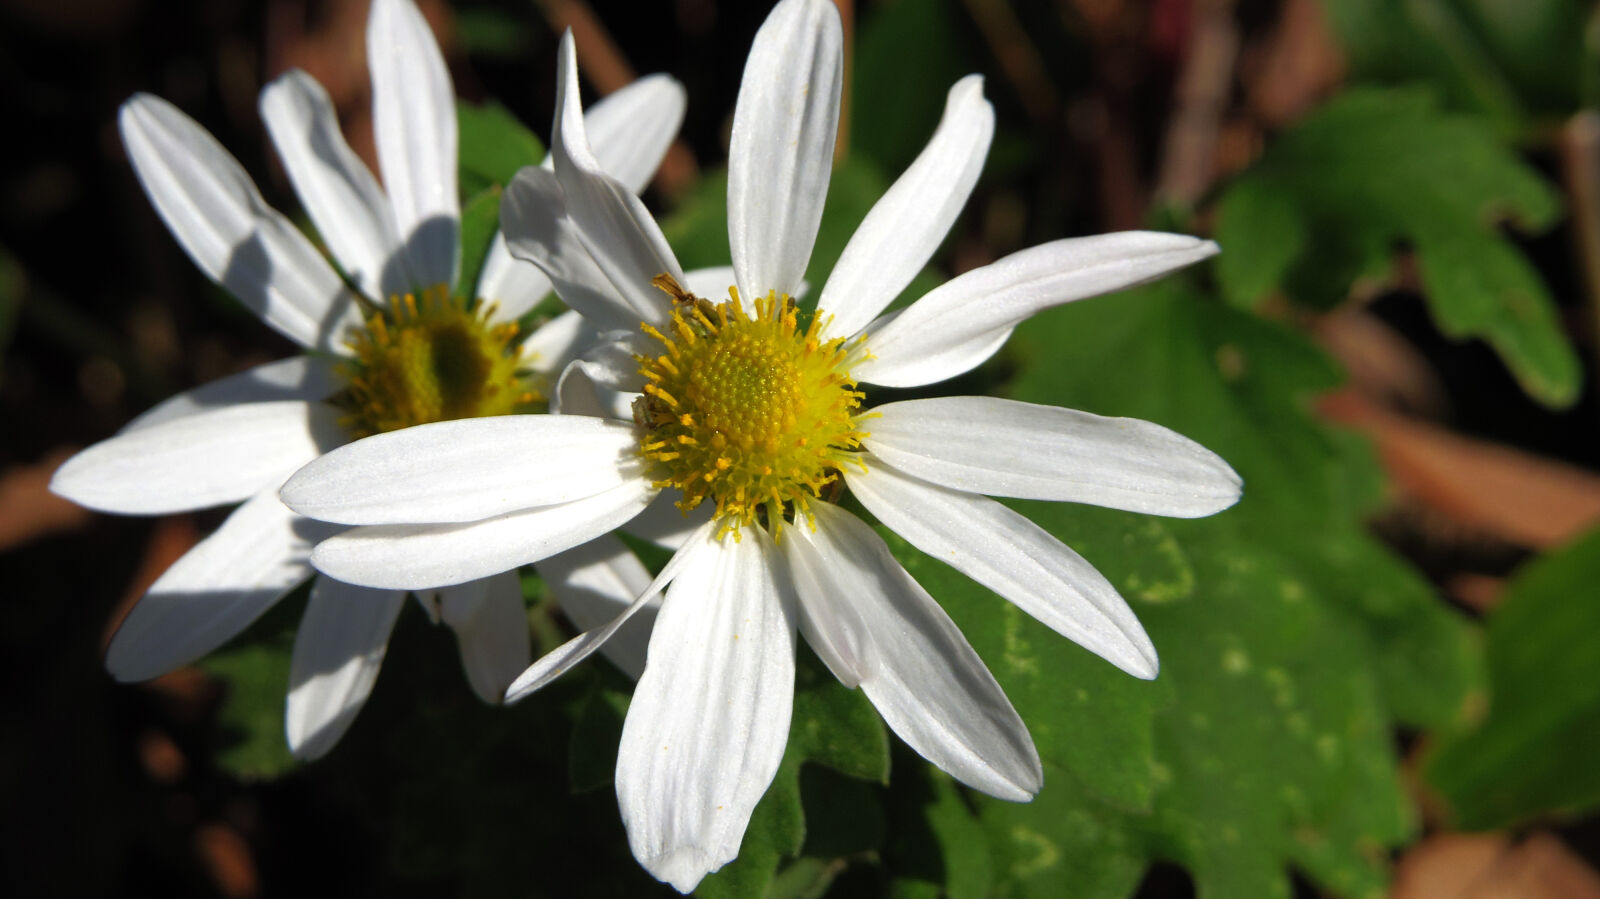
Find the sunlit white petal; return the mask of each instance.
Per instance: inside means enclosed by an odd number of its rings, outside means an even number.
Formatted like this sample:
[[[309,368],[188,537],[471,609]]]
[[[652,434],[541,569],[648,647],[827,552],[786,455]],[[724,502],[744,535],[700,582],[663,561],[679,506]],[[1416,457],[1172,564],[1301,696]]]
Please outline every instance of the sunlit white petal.
[[[931,291],[892,320],[869,326],[867,344],[875,358],[862,363],[851,373],[863,382],[896,387],[916,386],[953,377],[986,360],[1017,324],[1045,308],[1138,285],[1214,255],[1219,250],[1213,242],[1183,235],[1152,232],[1127,232],[1061,240],[1026,249],[957,277]]]
[[[1241,478],[1220,458],[1193,441],[1159,425],[1137,419],[1104,417],[1074,410],[987,397],[942,397],[892,403],[875,408],[866,448],[897,469],[935,484],[968,492],[1043,500],[1080,502],[1137,512],[1182,517],[1209,516],[1236,503],[1241,493]]]
[[[930,259],[963,208],[980,173],[994,132],[994,111],[982,94],[983,78],[975,74],[958,81],[949,92],[943,118],[928,145],[888,191],[876,203],[851,238],[817,300],[819,314],[833,316],[827,335],[846,338],[862,329],[898,295]]]
[[[342,583],[327,577],[317,577],[295,638],[290,665],[290,682],[285,723],[288,744],[295,757],[306,760],[318,758],[330,750],[349,727],[369,696],[386,652],[388,640],[405,595],[402,591],[371,590]]]
[[[123,433],[206,411],[234,405],[290,400],[322,402],[342,388],[345,382],[335,371],[336,361],[327,357],[303,355],[261,365],[174,396],[156,405],[124,426]]]
[[[396,231],[405,248],[409,271],[417,287],[454,286],[459,266],[459,204],[456,181],[458,133],[454,93],[444,59],[425,19],[411,0],[374,0],[368,21],[366,41],[373,96],[373,127],[380,166],[393,210]]]
[[[132,165],[153,206],[199,269],[223,286],[273,328],[301,345],[332,350],[342,339],[346,325],[359,322],[352,294],[309,241],[283,216],[269,207],[239,163],[206,131],[165,99],[140,93],[124,103],[118,118],[122,136]]]
[[[638,79],[594,104],[584,115],[587,138],[601,170],[635,194],[647,186],[681,126],[687,102],[684,86],[668,75],[655,74]]]
[[[866,454],[867,473],[846,470],[845,477],[854,495],[874,516],[929,556],[946,563],[1004,597],[1041,622],[1138,678],[1152,679],[1159,670],[1155,650],[1136,617],[1112,585],[1083,558],[1022,515],[988,498],[939,487],[895,471],[870,454]]]
[[[327,404],[298,401],[273,401],[215,408],[129,431],[89,447],[64,463],[53,476],[51,490],[92,509],[129,514],[159,514],[203,508],[241,500],[279,482],[296,468],[345,438],[337,423],[341,412]]]
[[[782,0],[769,15],[753,40],[736,103],[729,146],[728,209],[730,250],[741,293],[753,298],[774,291],[793,295],[806,270],[821,218],[835,147],[842,83],[842,30],[837,9],[829,0]]]
[[[436,422],[377,435],[333,450],[305,466],[284,487],[282,497],[291,508],[321,520],[352,524],[474,521],[534,506],[544,506],[592,496],[619,485],[629,475],[636,442],[631,425],[581,416],[515,415]]]
[[[686,893],[706,875],[736,857],[751,813],[775,774],[785,749],[793,700],[795,616],[791,597],[774,580],[771,539],[759,528],[747,529],[741,541],[718,541],[707,534],[679,551],[692,554],[662,605],[650,643],[648,664],[634,694],[623,729],[616,774],[618,800],[634,856],[654,875]]]

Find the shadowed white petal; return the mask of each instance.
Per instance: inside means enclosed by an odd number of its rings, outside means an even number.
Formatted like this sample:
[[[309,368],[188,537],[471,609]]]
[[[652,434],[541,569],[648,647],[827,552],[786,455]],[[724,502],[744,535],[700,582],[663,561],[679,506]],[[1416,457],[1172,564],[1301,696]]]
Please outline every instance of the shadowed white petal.
[[[729,145],[728,210],[730,248],[741,294],[753,298],[774,291],[793,295],[807,267],[823,211],[836,141],[842,82],[842,30],[837,9],[829,0],[784,0],[773,9],[753,40],[736,103]]]
[[[630,425],[580,416],[514,415],[437,422],[376,435],[329,452],[301,469],[283,486],[282,497],[291,508],[321,520],[357,525],[476,521],[520,509],[566,502],[601,493],[621,483],[628,476],[637,442]]]
[[[96,444],[72,457],[57,470],[50,485],[54,492],[92,509],[127,514],[158,514],[204,508],[241,500],[282,481],[287,474],[345,438],[337,423],[341,413],[328,404],[299,401],[271,401],[209,409],[126,432]]]
[[[871,454],[864,454],[868,472],[845,471],[848,487],[868,511],[923,552],[950,565],[1010,601],[1042,623],[1138,678],[1153,679],[1158,671],[1156,651],[1130,608],[1109,582],[1083,558],[1021,514],[985,497],[946,489],[898,472]]]
[[[366,41],[373,96],[373,126],[378,158],[392,208],[396,231],[405,248],[407,267],[417,287],[454,286],[459,268],[459,205],[456,182],[458,130],[453,89],[441,52],[425,19],[411,0],[374,0],[368,21]]]
[[[955,84],[949,91],[943,117],[933,137],[915,161],[873,207],[852,236],[818,299],[818,314],[834,316],[826,331],[829,337],[846,337],[857,333],[901,293],[936,250],[964,206],[982,169],[994,130],[994,111],[982,94],[983,77],[971,74]]]
[[[745,528],[741,540],[715,540],[710,527],[679,553],[690,555],[661,607],[650,642],[648,663],[635,691],[623,729],[616,770],[618,801],[633,854],[649,872],[685,893],[706,875],[736,857],[752,810],[772,780],[784,753],[793,702],[795,614],[791,595],[775,579],[772,541],[760,527]]]
[[[715,512],[712,503],[704,503],[687,513],[680,510],[676,503],[681,494],[674,491],[659,495],[645,511],[628,523],[624,529],[627,533],[669,549],[678,549],[704,524],[709,521]]]
[[[597,264],[579,233],[579,225],[567,212],[567,199],[553,171],[527,166],[516,174],[503,195],[501,209],[502,230],[511,256],[537,267],[550,279],[559,297],[602,330],[621,329],[635,330],[645,317],[636,311]],[[648,287],[657,294],[651,304],[664,308],[670,303],[656,288]]]
[[[979,656],[933,598],[900,566],[876,532],[847,511],[823,502],[813,507],[817,528],[793,527],[782,547],[795,574],[805,636],[847,687],[859,684],[893,730],[917,752],[965,784],[1003,799],[1023,802],[1035,795],[1042,783],[1042,767],[1026,727]]]
[[[515,321],[535,306],[554,289],[551,281],[537,266],[514,257],[502,231],[497,228],[475,290],[475,296],[497,304],[496,321]]]
[[[670,300],[649,282],[657,274],[668,273],[682,283],[683,272],[654,219],[632,191],[606,174],[587,141],[579,98],[575,52],[570,32],[564,35],[559,48],[557,104],[551,151],[555,174],[565,199],[566,213],[575,225],[580,239],[628,309],[635,313],[635,321],[664,322],[669,314]]]
[[[122,104],[118,123],[132,166],[153,206],[197,267],[224,287],[273,328],[301,345],[333,350],[341,344],[347,326],[360,324],[353,296],[311,243],[283,216],[268,206],[238,162],[203,128],[164,99],[140,93]]]
[[[599,343],[601,338],[590,322],[573,309],[556,316],[535,330],[522,344],[522,354],[525,367],[545,375],[557,376],[576,358]]]
[[[679,82],[663,73],[643,77],[616,91],[593,105],[583,116],[587,138],[601,170],[635,194],[642,192],[649,183],[681,126],[686,106],[686,92]]]
[[[659,604],[659,591],[653,591],[645,597],[652,577],[633,552],[611,535],[603,535],[577,548],[556,554],[535,564],[538,572],[575,628],[583,632],[603,628],[643,595],[646,602],[599,646],[600,651],[620,670],[635,680],[643,673],[649,636]],[[568,661],[561,667],[568,668],[574,662]]]
[[[531,661],[531,646],[527,614],[518,573],[513,570],[463,584],[439,589],[436,594],[440,619],[455,632],[465,673],[474,691],[485,703],[500,704],[507,687]]]
[[[953,377],[973,368],[991,356],[1017,324],[1045,308],[1142,284],[1216,254],[1216,243],[1184,235],[1149,232],[1124,232],[1090,237],[1064,239],[1026,249],[952,279],[932,291],[892,319],[876,322],[868,328],[867,346],[876,358],[862,362],[850,372],[862,382],[897,387],[917,386]]]
[[[397,589],[424,589],[466,582],[516,568],[578,545],[621,525],[644,508],[656,492],[645,478],[636,478],[606,492],[574,502],[516,512],[483,521],[452,525],[387,525],[356,528],[321,542],[312,553],[312,563],[321,571],[350,582]]]
[[[122,433],[210,410],[233,405],[288,400],[320,402],[342,389],[345,380],[335,372],[336,361],[326,357],[305,355],[264,364],[171,397],[148,410],[124,426]]]
[[[260,114],[304,209],[334,257],[367,297],[379,300],[411,290],[412,280],[405,269],[390,204],[368,167],[351,149],[341,133],[334,107],[324,88],[305,72],[294,68],[263,88],[258,102]]]
[[[161,575],[120,624],[106,653],[106,669],[121,682],[147,680],[194,661],[227,642],[313,573],[308,560],[311,542],[329,532],[329,527],[298,517],[278,501],[275,490],[269,489],[254,496],[233,512],[215,532],[194,546]]]
[[[559,377],[551,402],[551,412],[556,414],[589,416],[625,422],[631,419],[631,405],[638,391],[620,392],[601,383],[610,374],[604,365],[581,359],[569,364]]]
[[[701,546],[701,558],[696,560],[690,551],[676,552],[659,574],[640,591],[626,599],[622,609],[596,627],[590,628],[544,656],[520,675],[507,691],[506,702],[516,702],[546,685],[599,649],[604,649],[635,616],[647,608],[652,609],[651,628],[659,607],[658,596],[692,562],[704,562],[705,548]],[[638,654],[628,653],[624,658],[627,664],[624,670],[637,679],[645,664],[646,646],[640,645]],[[710,532],[707,524],[697,545],[703,544]],[[641,633],[636,629],[633,634],[648,641],[648,630]],[[613,589],[621,584],[607,584]]]
[[[987,397],[942,397],[898,402],[877,407],[864,447],[897,469],[934,484],[968,492],[1043,500],[1082,502],[1123,510],[1178,517],[1202,517],[1229,507],[1239,500],[1242,481],[1225,461],[1193,441],[1159,425],[1138,419],[1104,417],[1074,410]]]
[[[303,760],[315,759],[327,753],[345,733],[369,695],[386,652],[388,639],[406,595],[400,591],[370,590],[318,576],[296,635],[292,651],[286,719],[286,736],[292,755]]]

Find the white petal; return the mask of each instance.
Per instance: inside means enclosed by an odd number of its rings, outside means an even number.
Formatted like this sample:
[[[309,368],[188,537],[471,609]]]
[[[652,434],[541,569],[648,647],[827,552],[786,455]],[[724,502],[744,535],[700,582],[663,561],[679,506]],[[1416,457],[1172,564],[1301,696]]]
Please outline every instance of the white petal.
[[[410,290],[414,281],[406,271],[389,201],[371,172],[344,140],[332,102],[323,87],[305,72],[295,68],[263,88],[259,100],[260,113],[290,179],[311,221],[347,274],[368,297],[381,300]]]
[[[730,298],[730,288],[735,287],[737,282],[736,274],[731,266],[717,266],[687,271],[682,286],[690,293],[716,303],[724,302]]]
[[[1202,517],[1229,507],[1239,500],[1242,481],[1225,461],[1193,441],[1157,424],[1137,419],[1104,417],[1074,410],[987,397],[942,397],[898,402],[876,407],[865,447],[893,467],[931,483],[967,492],[1042,500],[1081,502],[1136,512],[1181,517]]]
[[[628,523],[624,529],[627,533],[669,549],[678,549],[703,525],[711,519],[715,509],[711,503],[703,503],[686,514],[675,505],[680,494],[674,491],[659,495],[645,511]]]
[[[552,291],[553,286],[550,280],[537,266],[513,257],[502,231],[497,230],[493,239],[475,290],[476,297],[498,304],[495,321],[514,321],[533,308]]]
[[[1042,766],[1025,725],[977,653],[933,598],[900,566],[876,532],[847,511],[825,503],[815,505],[816,531],[797,526],[783,546],[795,574],[807,640],[815,648],[837,648],[830,665],[837,675],[842,667],[850,672],[896,734],[920,754],[965,784],[1000,798],[1016,801],[1029,800],[1042,785]]]
[[[582,416],[513,415],[437,422],[376,435],[332,451],[298,471],[284,487],[282,497],[292,509],[321,520],[357,525],[475,521],[517,510],[571,501],[603,492],[622,483],[635,463],[637,441],[630,425]]]
[[[1138,678],[1153,679],[1159,669],[1155,649],[1130,608],[1110,583],[1083,558],[1021,514],[985,497],[949,490],[897,472],[870,454],[866,454],[867,473],[845,472],[847,484],[866,509],[924,553],[946,563],[1004,597],[1041,622]]]
[[[552,171],[527,166],[515,176],[502,197],[501,220],[509,251],[516,258],[537,267],[550,279],[559,297],[602,330],[637,328],[641,320],[652,320],[669,305],[666,296],[651,286],[656,295],[648,298],[652,306],[642,314],[629,303],[630,294],[622,294],[595,261],[579,232],[579,225],[568,213],[566,196]]]
[[[581,631],[591,631],[604,627],[647,592],[652,577],[632,551],[611,535],[603,535],[579,547],[552,556],[535,564],[540,575],[573,626]],[[659,593],[653,593],[629,619],[598,648],[618,668],[635,681],[643,673],[649,637],[659,603]]]
[[[569,364],[559,377],[551,403],[551,412],[556,414],[588,416],[623,421],[631,419],[631,405],[637,395],[637,391],[625,392],[615,390],[602,384],[609,373],[604,365],[580,359]]]
[[[642,192],[653,176],[681,126],[686,106],[686,92],[679,82],[665,74],[653,74],[637,80],[597,102],[583,116],[588,139],[601,170],[635,194]]]
[[[342,388],[345,380],[335,372],[336,361],[327,357],[303,355],[261,365],[174,396],[151,408],[124,426],[123,433],[225,406],[286,400],[321,402]]]
[[[837,9],[829,0],[784,0],[773,9],[753,40],[736,103],[729,148],[728,207],[730,249],[741,293],[752,298],[774,291],[793,295],[807,267],[824,207],[836,141],[842,82],[842,30]]]
[[[332,350],[342,342],[347,325],[360,324],[352,294],[314,247],[286,218],[268,206],[240,165],[207,131],[164,99],[140,93],[123,104],[118,118],[122,136],[134,170],[157,212],[197,267],[235,296],[274,329],[302,345]]]
[[[587,141],[578,92],[576,60],[570,31],[564,35],[559,49],[557,106],[551,148],[555,174],[565,197],[566,211],[577,228],[578,235],[623,302],[642,321],[665,322],[670,302],[649,280],[664,272],[683,282],[683,272],[654,219],[632,191],[606,174]]]
[[[982,94],[983,77],[970,74],[950,89],[943,117],[933,137],[915,161],[873,207],[851,238],[818,299],[818,314],[834,316],[826,334],[843,338],[857,333],[901,293],[932,256],[962,210],[983,167],[994,129],[994,111]]]
[[[121,682],[151,679],[202,657],[234,637],[312,573],[308,559],[312,541],[326,534],[329,528],[296,516],[278,501],[275,490],[268,489],[236,508],[216,531],[189,550],[167,569],[122,621],[107,650],[106,669]]]
[[[555,377],[574,360],[600,342],[599,334],[588,320],[574,310],[568,310],[537,328],[522,344],[522,355],[526,368]]]
[[[635,596],[629,597],[624,607],[602,625],[585,631],[543,657],[520,675],[507,691],[506,701],[514,703],[551,682],[598,649],[602,649],[638,614],[649,607],[654,615],[659,608],[658,596],[678,575],[692,564],[704,563],[709,552],[703,544],[710,533],[708,524],[697,544],[701,556],[697,561],[693,552],[685,551],[674,554],[662,571]],[[630,666],[637,662],[637,670],[627,669],[629,674],[637,678],[645,663],[645,654],[641,652],[637,657],[628,656]]]
[[[292,755],[303,760],[315,759],[329,752],[352,723],[370,693],[385,654],[390,633],[404,601],[404,592],[373,590],[346,584],[321,576],[315,582],[292,649],[285,732]]]
[[[319,543],[311,557],[317,569],[346,581],[380,587],[404,589],[424,589],[460,583],[510,570],[571,548],[619,526],[642,510],[656,493],[645,478],[636,478],[601,494],[570,503],[536,508],[463,525],[387,525],[356,528]]]
[[[753,809],[776,773],[786,744],[793,701],[795,614],[789,592],[780,590],[774,574],[774,547],[763,529],[745,528],[742,540],[715,541],[708,526],[707,536],[685,548],[693,557],[677,577],[657,617],[645,673],[638,683],[623,729],[616,774],[618,801],[634,855],[649,872],[686,893],[705,875],[736,857]]]
[[[453,89],[441,52],[425,19],[410,0],[374,0],[368,21],[367,50],[373,92],[373,126],[379,162],[393,210],[396,231],[404,245],[409,269],[417,287],[454,286],[459,266],[459,203],[456,184],[458,133]]]
[[[92,509],[127,514],[162,514],[237,502],[279,482],[296,468],[345,439],[337,423],[341,413],[328,404],[299,401],[272,401],[216,408],[128,431],[92,446],[69,459],[53,476],[51,490]]]
[[[1216,254],[1216,243],[1184,235],[1149,232],[1124,232],[1090,237],[1065,239],[1026,249],[952,279],[924,296],[891,321],[876,322],[868,328],[867,346],[876,358],[859,364],[851,373],[863,382],[904,388],[934,382],[961,374],[988,358],[1017,324],[1043,309],[1141,284]]]
[[[531,661],[531,645],[526,608],[517,571],[513,570],[437,591],[440,617],[456,634],[465,672],[474,691],[485,703],[500,704],[508,686]]]

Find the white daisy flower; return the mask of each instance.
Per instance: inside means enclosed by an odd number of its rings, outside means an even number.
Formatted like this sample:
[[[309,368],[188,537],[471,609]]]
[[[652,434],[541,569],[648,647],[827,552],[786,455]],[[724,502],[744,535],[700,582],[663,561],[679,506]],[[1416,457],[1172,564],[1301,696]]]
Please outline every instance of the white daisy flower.
[[[962,374],[991,356],[1019,322],[1041,309],[1146,281],[1215,254],[1215,244],[1187,236],[1141,232],[1062,240],[1023,251],[949,281],[899,313],[880,314],[931,257],[975,183],[993,132],[993,114],[976,76],[956,83],[931,143],[867,215],[823,288],[809,321],[792,302],[809,259],[827,190],[839,108],[842,40],[836,9],[827,0],[782,0],[754,39],[736,107],[730,148],[728,212],[735,287],[717,304],[680,285],[681,271],[658,227],[627,189],[604,176],[585,139],[570,41],[564,42],[552,171],[524,170],[509,189],[503,218],[513,252],[535,252],[565,299],[601,322],[644,321],[638,337],[572,363],[557,390],[565,415],[435,424],[364,440],[330,453],[292,477],[282,494],[289,506],[315,518],[357,526],[318,545],[312,563],[349,581],[390,588],[479,578],[561,550],[628,521],[663,491],[685,508],[715,510],[635,603],[640,608],[667,586],[622,736],[615,782],[633,853],[652,874],[685,892],[736,855],[751,812],[780,765],[790,724],[796,628],[844,684],[861,688],[904,742],[963,782],[1002,799],[1027,800],[1041,787],[1042,769],[1027,730],[985,665],[941,608],[896,561],[873,528],[832,502],[846,488],[887,527],[1138,678],[1155,677],[1157,654],[1133,613],[1109,582],[1069,547],[989,495],[1092,503],[1131,511],[1188,517],[1213,514],[1238,500],[1241,481],[1224,460],[1157,424],[981,396],[910,400],[867,408],[859,385],[920,386]],[[628,618],[628,611],[541,659],[511,686],[510,699],[537,689],[604,644]],[[631,386],[635,392],[620,410],[607,391]],[[428,476],[417,477],[408,459],[430,458]]]
[[[128,514],[164,514],[244,501],[217,530],[170,567],[132,610],[110,643],[106,665],[122,682],[149,679],[195,660],[225,643],[313,573],[307,558],[314,541],[338,530],[294,514],[276,498],[288,474],[328,449],[361,436],[452,417],[503,415],[533,406],[591,329],[571,312],[529,335],[516,324],[551,288],[537,268],[513,259],[498,234],[472,296],[454,295],[460,265],[456,112],[449,74],[429,27],[410,0],[376,0],[368,23],[367,42],[383,188],[343,140],[327,92],[303,71],[291,71],[264,88],[260,111],[302,203],[348,279],[348,284],[286,218],[266,205],[241,165],[201,126],[161,98],[138,94],[123,105],[119,122],[132,165],[158,212],[195,264],[307,353],[262,366],[172,398],[64,464],[51,482],[54,491],[92,509]],[[300,758],[315,758],[334,746],[370,693],[405,591],[358,586],[325,576],[317,578],[293,648],[286,720],[288,744]],[[455,629],[470,684],[485,701],[496,702],[531,658],[523,599],[514,569],[416,595],[431,616]],[[686,99],[678,82],[654,75],[596,105],[588,116],[605,169],[631,190],[642,190],[680,124]],[[614,615],[618,594],[631,601],[649,575],[602,544],[549,562],[549,573],[578,621]],[[426,477],[429,461],[413,459],[411,477]]]

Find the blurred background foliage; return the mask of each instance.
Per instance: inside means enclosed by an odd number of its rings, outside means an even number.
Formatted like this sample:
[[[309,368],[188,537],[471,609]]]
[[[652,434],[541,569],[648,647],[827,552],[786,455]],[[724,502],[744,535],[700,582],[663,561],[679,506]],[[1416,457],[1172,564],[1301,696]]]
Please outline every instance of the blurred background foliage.
[[[1153,286],[1050,311],[1023,325],[1001,356],[939,392],[983,392],[1162,422],[1220,452],[1246,479],[1242,504],[1209,520],[1177,521],[1057,504],[1014,504],[1098,565],[1133,604],[1163,656],[1159,680],[1135,682],[889,534],[896,554],[957,620],[1028,722],[1046,766],[1046,789],[1026,806],[994,801],[958,786],[897,743],[865,701],[803,652],[788,756],[748,830],[741,859],[700,886],[703,896],[1600,896],[1600,483],[1595,360],[1600,271],[1600,13],[1578,0],[882,0],[843,5],[852,61],[841,151],[808,281],[820,286],[865,211],[923,146],[955,78],[982,71],[999,123],[984,176],[946,246],[901,302],[953,274],[1053,238],[1148,226],[1215,236],[1225,249],[1215,262]],[[372,159],[361,0],[173,3],[142,0],[0,1],[0,71],[13,153],[0,179],[0,554],[7,590],[4,880],[11,894],[669,895],[628,857],[609,782],[630,682],[596,661],[511,710],[482,707],[465,687],[451,637],[409,608],[370,704],[333,754],[309,766],[291,762],[281,738],[288,644],[304,597],[293,597],[220,654],[146,685],[115,686],[99,665],[105,636],[150,580],[220,519],[214,512],[143,521],[88,515],[44,491],[53,466],[164,396],[290,351],[192,268],[143,199],[115,137],[115,106],[137,89],[165,95],[220,136],[282,210],[297,209],[255,114],[255,92],[285,67],[302,66],[330,88],[353,146]],[[469,271],[493,232],[501,184],[541,156],[553,100],[555,38],[573,26],[590,99],[654,70],[680,78],[691,96],[684,132],[647,196],[686,266],[727,263],[722,161],[743,58],[765,3],[462,0],[426,3],[461,94],[463,227]],[[569,631],[529,574],[530,627],[547,648]]]

